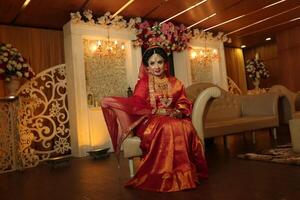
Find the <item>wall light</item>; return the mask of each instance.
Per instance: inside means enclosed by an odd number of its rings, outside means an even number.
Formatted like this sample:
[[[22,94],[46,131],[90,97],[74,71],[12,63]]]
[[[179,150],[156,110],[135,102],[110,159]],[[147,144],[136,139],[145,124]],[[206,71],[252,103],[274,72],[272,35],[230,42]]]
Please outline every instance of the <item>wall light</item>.
[[[269,41],[271,40],[271,37],[269,37],[264,40]]]
[[[241,45],[241,48],[246,48],[246,45]]]

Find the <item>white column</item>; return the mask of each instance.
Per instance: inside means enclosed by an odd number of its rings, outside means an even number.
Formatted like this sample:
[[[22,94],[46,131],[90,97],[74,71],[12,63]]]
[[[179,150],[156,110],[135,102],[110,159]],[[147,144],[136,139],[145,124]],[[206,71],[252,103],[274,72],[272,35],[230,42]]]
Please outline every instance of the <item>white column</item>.
[[[174,69],[175,73],[175,77],[181,81],[185,86],[186,87],[190,85],[191,85],[191,73],[190,62],[188,52],[189,51],[185,50],[181,52],[173,52]]]
[[[64,38],[65,56],[67,73],[67,87],[70,122],[70,127],[72,151],[72,155],[78,157],[87,156],[86,152],[94,148],[103,146],[106,147],[110,145],[107,128],[100,108],[89,109],[87,103],[86,82],[83,41],[84,38],[95,38],[102,39],[107,37],[107,28],[98,25],[74,24],[69,22],[64,25]],[[127,83],[133,88],[137,80],[139,67],[141,60],[141,48],[133,48],[132,44],[132,40],[135,39],[135,34],[127,29],[118,29],[110,28],[109,31],[111,39],[119,39],[125,42],[126,56],[126,75]]]

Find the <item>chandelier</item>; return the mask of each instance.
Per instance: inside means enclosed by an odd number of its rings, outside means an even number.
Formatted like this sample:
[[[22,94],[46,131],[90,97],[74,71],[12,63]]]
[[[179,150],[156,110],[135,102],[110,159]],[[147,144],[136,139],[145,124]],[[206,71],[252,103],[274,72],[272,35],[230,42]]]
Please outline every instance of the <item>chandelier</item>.
[[[207,42],[207,33],[205,33],[204,38],[204,47],[196,48],[191,48],[190,56],[191,60],[192,60],[197,63],[203,64],[205,66],[212,63],[212,62],[217,60],[219,59],[218,50],[213,48],[208,48],[206,44]]]
[[[197,62],[207,64],[219,59],[219,57],[217,49],[210,48],[204,47],[200,47],[202,48],[191,48],[190,52],[190,56],[191,60],[193,60]]]
[[[98,40],[93,43],[95,44],[92,44],[90,50],[94,53],[100,56],[107,56],[112,57],[116,55],[123,54],[125,51],[125,45],[122,43],[116,40],[115,41],[105,40]]]
[[[90,41],[90,51],[95,54],[101,56],[109,57],[122,56],[125,52],[125,43],[117,40],[111,40],[109,35],[109,31],[107,29],[107,39],[99,40],[94,40]]]

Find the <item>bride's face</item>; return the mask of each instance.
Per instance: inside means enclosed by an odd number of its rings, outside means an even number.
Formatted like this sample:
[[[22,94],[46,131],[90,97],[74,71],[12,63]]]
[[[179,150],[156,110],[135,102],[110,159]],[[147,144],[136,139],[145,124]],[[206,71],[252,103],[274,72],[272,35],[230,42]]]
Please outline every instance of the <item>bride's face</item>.
[[[157,54],[154,54],[149,58],[148,63],[148,69],[149,73],[153,75],[154,76],[160,76],[158,77],[164,76],[165,72],[164,65],[164,60],[161,56]]]

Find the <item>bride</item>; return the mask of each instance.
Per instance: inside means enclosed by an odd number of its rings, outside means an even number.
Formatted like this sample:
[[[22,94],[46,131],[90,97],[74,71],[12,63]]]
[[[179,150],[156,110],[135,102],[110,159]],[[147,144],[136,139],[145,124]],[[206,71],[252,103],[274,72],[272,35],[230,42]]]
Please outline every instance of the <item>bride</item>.
[[[118,97],[105,97],[101,102],[104,115],[115,150],[118,153],[123,140],[130,131],[135,127],[135,133],[141,140],[141,147],[143,154],[140,164],[134,177],[126,183],[126,186],[141,189],[162,192],[170,192],[196,188],[197,184],[199,180],[208,176],[208,171],[202,145],[192,124],[190,118],[192,107],[191,103],[186,97],[184,87],[182,83],[174,77],[170,76],[166,53],[160,46],[152,46],[144,52],[139,73],[139,79],[135,87],[133,96],[128,98]]]

